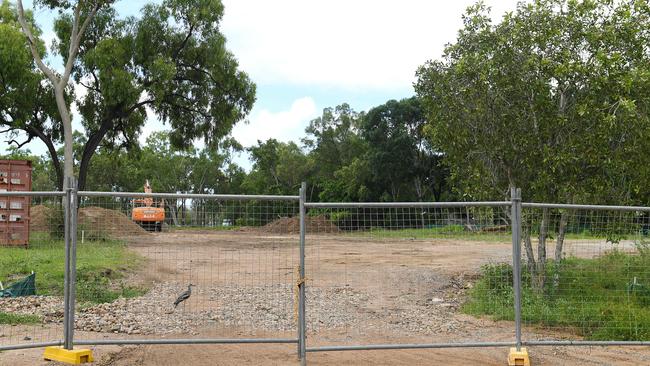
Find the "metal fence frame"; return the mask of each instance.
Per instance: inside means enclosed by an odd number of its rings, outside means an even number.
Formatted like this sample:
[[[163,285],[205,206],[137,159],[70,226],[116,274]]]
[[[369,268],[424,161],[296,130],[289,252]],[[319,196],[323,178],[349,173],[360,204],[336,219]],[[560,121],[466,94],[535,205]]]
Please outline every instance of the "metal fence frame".
[[[300,195],[295,196],[267,195],[242,195],[196,194],[152,193],[130,192],[111,192],[77,191],[77,179],[67,179],[64,190],[59,192],[1,192],[0,196],[15,196],[28,197],[45,196],[62,197],[64,212],[65,271],[64,280],[64,305],[63,336],[61,340],[57,341],[0,346],[0,351],[39,348],[50,346],[61,346],[65,349],[72,350],[75,345],[108,345],[169,344],[298,344],[298,354],[304,354],[305,344],[304,316],[305,312],[304,267],[304,220],[301,220],[300,251],[300,271],[302,280],[298,283],[300,290],[299,295],[299,314],[301,321],[298,322],[296,338],[230,338],[186,339],[181,338],[171,339],[167,338],[163,339],[144,338],[140,339],[122,339],[74,340],[74,316],[76,301],[76,252],[79,197],[141,197],[187,199],[202,199],[244,201],[256,200],[261,201],[270,201],[274,200],[292,202],[299,201],[304,213],[305,186],[301,188]]]
[[[70,341],[75,345],[132,345],[147,344],[151,345],[158,344],[275,344],[297,344],[299,355],[301,347],[304,347],[304,341],[301,342],[301,335],[305,333],[301,325],[304,321],[298,323],[296,338],[219,338],[197,339],[190,338],[186,339],[180,338],[152,339],[148,338],[138,339],[90,340]],[[200,199],[246,201],[256,200],[261,201],[299,201],[302,206],[305,195],[305,188],[303,187],[298,196],[268,195],[240,195],[218,194],[192,194],[160,193],[119,192],[76,191],[74,197],[124,197],[182,199]],[[299,299],[299,316],[304,316],[304,281],[300,281],[299,285],[301,289]],[[300,246],[301,260],[300,272],[304,279],[304,235],[301,234]],[[74,226],[72,244],[76,244],[76,222],[72,222]],[[73,314],[69,314],[70,320],[74,325]],[[72,313],[74,313],[74,298],[72,304]],[[302,234],[305,228],[301,227]],[[70,284],[74,287],[74,281]]]
[[[59,197],[63,199],[64,214],[65,266],[63,339],[59,341],[0,346],[0,351],[55,346],[62,346],[66,349],[73,349],[74,345],[123,345],[158,344],[296,344],[298,357],[305,366],[308,352],[415,349],[514,347],[519,351],[523,346],[650,346],[650,341],[522,341],[521,276],[521,246],[522,208],[546,208],[588,210],[639,211],[650,212],[650,207],[559,204],[539,203],[522,203],[520,189],[511,189],[511,201],[459,202],[396,202],[340,203],[306,202],[306,184],[302,183],[298,196],[259,195],[180,194],[162,193],[77,191],[76,179],[67,179],[64,191],[50,192],[1,192],[0,196],[24,196],[31,197],[40,196]],[[75,288],[76,278],[77,210],[79,203],[79,197],[133,197],[244,200],[258,200],[262,201],[281,200],[299,202],[300,227],[299,243],[298,314],[297,334],[295,338],[239,338],[189,339],[150,339],[74,340],[74,313],[76,298]],[[433,208],[482,207],[510,207],[512,236],[512,254],[515,338],[511,341],[501,342],[423,343],[351,345],[307,347],[306,312],[310,310],[306,307],[305,257],[306,235],[306,209],[312,208]]]
[[[514,196],[512,201],[492,201],[470,202],[363,202],[327,203],[323,202],[313,203],[305,203],[304,207],[311,208],[447,208],[470,207],[507,207],[512,206],[514,214],[515,200]],[[358,351],[371,350],[424,349],[461,348],[509,347],[517,345],[517,341],[511,342],[485,342],[439,343],[377,344],[328,346],[312,347],[307,347],[306,352]],[[521,339],[519,334],[519,341],[518,350],[521,346]],[[516,242],[513,234],[513,249]],[[519,319],[518,326],[520,328],[521,322]],[[513,255],[513,266],[515,259]],[[514,282],[516,287],[517,281]]]

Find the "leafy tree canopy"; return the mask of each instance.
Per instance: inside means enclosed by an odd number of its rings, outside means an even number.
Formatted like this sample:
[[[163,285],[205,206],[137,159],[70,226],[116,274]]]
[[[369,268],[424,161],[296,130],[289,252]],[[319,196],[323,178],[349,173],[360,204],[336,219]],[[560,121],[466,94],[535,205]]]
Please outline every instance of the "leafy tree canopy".
[[[528,200],[602,202],[613,200],[619,203],[646,195],[647,165],[644,161],[650,145],[650,60],[648,51],[650,22],[650,9],[646,1],[622,2],[594,1],[539,0],[529,4],[521,3],[515,12],[508,14],[497,24],[491,24],[488,9],[481,3],[469,8],[457,40],[446,48],[442,59],[427,62],[417,73],[416,91],[425,104],[431,125],[429,129],[433,142],[443,150],[458,191],[476,198],[500,198],[508,194],[508,187],[521,187]]]
[[[79,49],[72,64],[71,77],[82,89],[74,98],[85,130],[86,142],[79,160],[79,186],[84,188],[91,159],[99,146],[111,148],[130,148],[136,145],[142,127],[148,117],[157,118],[170,126],[169,140],[175,148],[190,148],[196,139],[204,139],[208,144],[216,146],[220,139],[229,133],[235,123],[244,119],[255,101],[255,85],[239,67],[235,57],[226,49],[226,40],[218,28],[225,9],[219,0],[166,0],[159,4],[149,4],[144,7],[140,17],[119,18],[109,1],[100,5],[85,1],[80,12],[84,17],[84,6],[96,6],[96,11],[79,43]],[[56,41],[53,48],[54,56],[61,56],[67,65],[72,33],[77,22],[76,15],[64,10],[82,4],[69,1],[41,1],[41,5],[62,10],[55,23]],[[19,74],[37,74],[32,62],[28,62],[28,47],[20,47],[20,38],[17,32],[14,36],[16,45],[10,49],[0,48],[0,59],[26,59],[12,68]],[[47,134],[53,145],[60,142],[60,123],[54,116],[45,115],[41,118],[49,122],[46,126],[34,126],[39,131]],[[56,111],[52,100],[45,100],[35,104],[48,111]],[[31,136],[30,131],[12,121],[10,127],[21,129]],[[15,12],[7,5],[3,5],[3,14]],[[12,16],[2,18],[4,24],[13,24]],[[11,100],[7,101],[8,108],[16,109]],[[26,43],[23,35],[22,44]]]

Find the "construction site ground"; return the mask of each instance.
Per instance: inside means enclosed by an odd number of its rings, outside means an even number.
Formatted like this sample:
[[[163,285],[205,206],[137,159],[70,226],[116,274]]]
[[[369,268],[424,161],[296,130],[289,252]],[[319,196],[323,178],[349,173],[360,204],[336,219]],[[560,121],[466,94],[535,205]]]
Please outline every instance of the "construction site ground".
[[[477,277],[483,263],[511,262],[511,245],[504,234],[504,241],[452,238],[423,239],[409,238],[387,238],[338,232],[308,235],[307,240],[307,286],[313,290],[342,289],[349,311],[348,318],[330,320],[326,308],[311,313],[308,346],[392,343],[415,343],[489,341],[512,341],[513,323],[469,316],[460,311],[465,294]],[[211,290],[229,286],[256,287],[277,284],[295,284],[295,268],[299,261],[297,235],[243,229],[228,231],[202,230],[184,230],[142,234],[126,238],[129,248],[147,259],[143,268],[129,277],[128,282],[144,284],[171,283],[182,285],[191,281],[199,289],[182,311],[200,311],[215,304],[209,297]],[[295,344],[285,345],[187,345],[93,346],[97,365],[298,365]],[[309,365],[505,365],[508,348],[460,349],[321,352],[308,354]],[[650,364],[650,350],[644,347],[531,347],[530,352],[532,365],[629,365]],[[191,334],[167,334],[163,337],[203,338],[216,337],[295,337],[293,331],[252,330],[248,328],[216,324],[198,328]],[[0,365],[54,365],[41,359],[42,348],[0,352]],[[599,255],[612,248],[594,240],[568,240],[565,249],[571,254],[583,257]],[[524,330],[525,339],[581,339],[575,334],[527,325]],[[142,335],[77,330],[77,339],[146,338]],[[404,320],[422,309],[430,309],[431,315],[413,322]],[[54,334],[60,325],[44,325]],[[625,249],[627,244],[621,243],[618,249]],[[416,322],[427,323],[418,328]],[[155,334],[148,337],[161,338]]]

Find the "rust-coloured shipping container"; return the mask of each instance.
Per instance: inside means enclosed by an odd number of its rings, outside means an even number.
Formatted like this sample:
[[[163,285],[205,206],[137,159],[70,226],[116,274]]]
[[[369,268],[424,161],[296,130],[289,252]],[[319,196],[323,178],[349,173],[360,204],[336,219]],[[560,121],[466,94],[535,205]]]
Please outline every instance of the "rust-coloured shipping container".
[[[0,245],[5,246],[27,246],[29,242],[29,229],[30,207],[31,199],[27,196],[2,196],[2,192],[13,191],[31,191],[32,175],[32,167],[30,161],[20,160],[0,160]]]

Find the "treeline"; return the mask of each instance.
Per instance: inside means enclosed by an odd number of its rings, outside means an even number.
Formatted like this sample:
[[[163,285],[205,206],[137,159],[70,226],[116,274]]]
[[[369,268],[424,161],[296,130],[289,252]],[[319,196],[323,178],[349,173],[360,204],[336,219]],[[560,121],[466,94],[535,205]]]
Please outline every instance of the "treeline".
[[[271,139],[247,148],[251,161],[250,172],[234,163],[233,155],[245,149],[236,140],[221,137],[232,127],[219,129],[203,150],[190,146],[197,133],[183,138],[183,124],[171,124],[171,133],[153,133],[142,147],[136,143],[140,124],[129,127],[130,134],[97,140],[87,133],[75,135],[74,157],[79,176],[87,176],[84,189],[108,191],[140,191],[145,179],[150,179],[155,191],[202,193],[296,194],[301,181],[307,181],[309,201],[400,201],[495,200],[508,199],[511,187],[521,187],[524,201],[648,205],[650,201],[650,117],[650,35],[650,6],[647,2],[575,1],[542,0],[524,4],[494,23],[487,7],[480,2],[467,9],[456,40],[446,46],[441,57],[424,63],[416,72],[415,97],[390,101],[366,111],[356,111],[346,104],[324,109],[322,115],[310,122],[301,141],[286,143]],[[35,163],[35,189],[55,189],[60,155],[51,153],[46,157],[30,157]],[[9,132],[27,126],[11,120]],[[14,150],[11,156],[24,157],[27,153]],[[88,148],[99,140],[98,149]],[[180,113],[177,120],[186,121]]]
[[[156,192],[242,194],[279,194],[296,195],[302,181],[308,182],[308,200],[313,201],[418,201],[452,199],[452,194],[447,182],[449,171],[442,163],[442,154],[431,145],[424,131],[427,124],[423,110],[417,98],[413,97],[398,101],[392,100],[367,112],[356,112],[347,104],[325,109],[321,116],[310,122],[301,141],[285,143],[270,138],[246,149],[232,138],[224,139],[217,147],[178,149],[173,147],[166,132],[155,132],[148,137],[144,145],[134,149],[107,147],[99,148],[90,165],[86,189],[101,191],[141,191],[144,180],[149,179]],[[27,151],[14,149],[6,158],[29,159],[34,163],[34,190],[50,190],[56,188],[56,175],[49,155],[34,156]],[[245,150],[248,154],[251,165],[249,172],[234,162],[234,156]],[[75,136],[75,159],[83,154],[84,136],[78,132]]]

